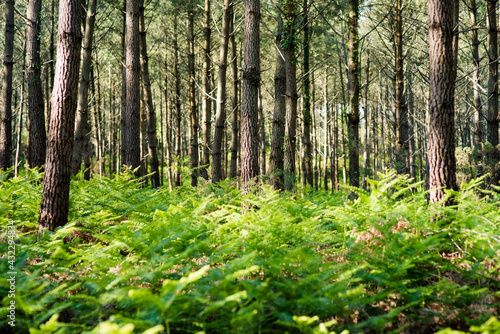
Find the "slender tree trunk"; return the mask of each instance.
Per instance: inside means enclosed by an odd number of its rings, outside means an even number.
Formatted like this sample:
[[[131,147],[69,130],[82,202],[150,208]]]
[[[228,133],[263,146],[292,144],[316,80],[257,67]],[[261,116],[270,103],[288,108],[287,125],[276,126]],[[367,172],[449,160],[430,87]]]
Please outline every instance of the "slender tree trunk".
[[[238,157],[239,139],[239,120],[240,110],[238,100],[239,93],[238,82],[238,71],[237,58],[238,58],[235,39],[234,22],[234,14],[231,26],[231,34],[229,42],[229,46],[231,50],[231,71],[233,79],[232,92],[232,121],[231,150],[231,155],[230,172],[229,177],[233,178],[237,176]]]
[[[245,21],[244,44],[245,49],[242,80],[242,100],[241,123],[241,166],[242,188],[245,189],[250,186],[250,180],[256,177],[259,171],[258,158],[258,88],[260,84],[260,37],[259,33],[260,17],[260,0],[245,0]]]
[[[90,139],[91,131],[90,127],[88,101],[88,96],[90,80],[90,69],[92,60],[93,38],[97,0],[89,0],[85,25],[85,30],[83,42],[83,49],[78,97],[75,131],[74,145],[72,155],[72,175],[76,175],[79,171],[81,167],[82,157],[86,161],[85,169],[90,168],[90,152],[91,154]],[[84,174],[87,181],[90,177],[89,171]]]
[[[341,126],[342,148],[342,154],[343,164],[342,168],[343,176],[343,181],[344,185],[347,184],[347,158],[346,145],[345,126],[347,105],[347,101],[345,91],[345,86],[343,76],[343,68],[341,59],[339,57],[339,63],[340,81],[341,85],[342,103],[342,108],[340,122]]]
[[[0,130],[0,170],[6,170],[12,167],[12,82],[13,70],[14,32],[15,28],[14,23],[14,14],[15,0],[5,0],[5,32],[4,65],[3,75],[2,98],[1,123]]]
[[[409,149],[409,172],[410,176],[415,182],[416,178],[416,161],[415,154],[415,127],[416,123],[414,119],[414,104],[415,106],[414,100],[412,83],[410,76],[409,83],[407,88],[408,92],[408,104],[409,134],[408,132],[410,142]]]
[[[227,100],[226,93],[226,83],[227,61],[228,46],[231,24],[233,13],[232,0],[224,0],[223,17],[221,35],[221,46],[219,62],[218,84],[217,95],[216,121],[214,137],[213,152],[212,177],[212,182],[215,183],[219,182],[222,178],[222,145],[225,134],[226,110],[226,104]]]
[[[349,94],[351,99],[350,104],[350,110],[348,115],[349,127],[349,184],[351,187],[359,187],[359,97],[360,93],[359,80],[359,44],[358,27],[359,5],[359,0],[351,0],[351,6],[349,14]]]
[[[140,20],[140,41],[141,63],[142,80],[144,88],[144,99],[145,103],[144,106],[146,110],[147,128],[148,150],[151,168],[151,184],[154,189],[160,186],[158,153],[157,146],[156,123],[156,115],[153,104],[153,99],[149,71],[149,60],[147,52],[146,31],[144,15],[144,0],[139,0]]]
[[[265,124],[265,120],[263,106],[262,93],[261,89],[262,82],[259,86],[259,119],[260,127],[259,131],[260,137],[260,147],[259,152],[260,150],[259,165],[260,175],[266,175],[266,143]]]
[[[28,141],[28,164],[31,168],[40,167],[45,163],[46,149],[46,135],[43,94],[41,76],[40,43],[41,24],[40,22],[41,8],[42,0],[30,0],[28,4],[27,19],[28,17],[27,48],[26,71],[26,77],[28,84],[28,90],[29,96],[28,103],[29,117],[28,130],[29,134]]]
[[[199,150],[198,147],[198,132],[199,128],[198,113],[196,102],[195,71],[195,63],[194,44],[195,40],[194,29],[194,0],[190,0],[188,11],[188,61],[189,83],[189,92],[188,96],[190,109],[189,115],[190,135],[190,147],[189,151],[190,155],[191,179],[191,186],[196,188],[198,181]]]
[[[202,164],[204,167],[200,170],[202,178],[209,179],[208,170],[208,166],[210,163],[210,153],[211,131],[212,103],[208,94],[211,94],[211,56],[210,58],[211,50],[211,28],[210,24],[211,16],[211,0],[205,0],[205,18],[203,31],[204,33],[204,51],[203,74],[202,88],[204,92],[202,100],[203,126],[202,130],[203,132],[203,151]]]
[[[286,109],[287,117],[286,121],[285,158],[284,164],[285,184],[285,190],[291,190],[295,187],[296,179],[296,164],[295,160],[296,154],[296,139],[297,117],[297,102],[298,98],[297,89],[295,51],[296,20],[297,16],[296,11],[298,6],[292,1],[287,2],[283,13],[285,20],[284,29],[284,33],[287,43],[282,46],[284,56],[286,75]]]
[[[180,99],[181,95],[180,88],[180,74],[179,67],[180,63],[179,58],[179,52],[177,36],[178,36],[178,23],[177,18],[175,15],[173,24],[174,36],[173,44],[174,50],[174,66],[175,88],[175,131],[175,151],[176,161],[174,171],[174,183],[176,187],[181,186],[181,173],[182,149],[181,116],[181,104]]]
[[[66,224],[68,220],[69,202],[69,191],[71,171],[71,157],[73,142],[75,114],[78,96],[77,88],[80,63],[81,33],[80,0],[69,0],[60,2],[59,9],[59,21],[57,53],[57,59],[54,90],[52,94],[52,108],[49,135],[49,144],[43,183],[43,187],[39,218],[39,229],[49,229],[53,231],[58,227]]]
[[[402,14],[402,0],[397,0],[396,11],[395,59],[395,120],[396,148],[396,157],[395,161],[396,169],[398,174],[409,174],[408,161],[409,144],[408,137],[409,128],[408,123],[408,112],[404,94],[404,83],[403,40],[403,32],[402,23],[403,19]]]
[[[428,149],[429,173],[430,201],[434,203],[442,200],[445,194],[444,189],[457,189],[454,131],[454,88],[457,68],[455,60],[454,33],[455,18],[454,1],[450,0],[429,0],[428,4],[429,16],[430,76],[429,109],[429,140]]]
[[[370,77],[370,55],[369,52],[367,56],[366,75],[365,93],[364,110],[364,140],[363,163],[362,188],[366,190],[367,188],[367,178],[371,176],[370,173],[371,169],[370,168],[370,154],[369,131],[368,123],[369,121],[369,111],[368,100]]]
[[[487,141],[494,147],[493,151],[486,156],[492,168],[491,175],[491,185],[498,185],[500,178],[500,166],[496,166],[500,159],[500,151],[497,147],[499,143],[499,129],[498,106],[498,100],[499,96],[498,91],[498,41],[497,18],[497,10],[498,0],[487,0],[487,8],[488,46],[489,73],[488,78],[488,108],[487,131]]]
[[[378,132],[377,117],[380,106],[376,105],[375,108],[372,108],[371,119],[371,135],[372,143],[373,151],[372,149],[373,155],[373,164],[372,175],[373,179],[377,179],[378,164],[377,159],[378,161]]]
[[[126,16],[127,8],[127,0],[123,0],[123,9],[122,44],[122,51],[121,67],[122,71],[121,96],[120,105],[121,103],[120,128],[120,165],[122,168],[125,164],[126,158],[126,153],[125,149],[127,140],[126,133],[124,130],[128,127],[126,110],[127,108],[127,101],[126,97],[127,89],[127,84],[126,57],[127,50],[125,40],[127,25],[127,14]]]
[[[303,113],[304,131],[303,135],[304,145],[304,151],[305,167],[304,171],[306,183],[312,186],[313,184],[313,150],[310,136],[312,119],[311,112],[310,79],[309,75],[310,69],[310,27],[308,23],[308,0],[303,0],[304,21],[305,23],[303,38]]]
[[[336,100],[334,100],[332,113],[333,117],[331,118],[333,135],[331,137],[332,142],[331,147],[330,155],[331,161],[330,165],[331,183],[331,192],[338,191],[339,186],[338,171],[338,105]],[[325,83],[324,87],[325,91],[325,109],[328,105],[328,101],[327,99],[328,93],[328,76],[326,71],[325,74]],[[336,88],[334,83],[334,90]]]
[[[278,25],[276,37],[276,44],[277,48],[276,55],[276,62],[274,76],[274,106],[270,147],[269,168],[270,181],[275,190],[284,190],[284,152],[283,148],[285,135],[285,128],[286,106],[285,102],[286,80],[285,64],[282,54],[283,52],[281,43],[283,31],[283,24],[280,12],[278,15]]]

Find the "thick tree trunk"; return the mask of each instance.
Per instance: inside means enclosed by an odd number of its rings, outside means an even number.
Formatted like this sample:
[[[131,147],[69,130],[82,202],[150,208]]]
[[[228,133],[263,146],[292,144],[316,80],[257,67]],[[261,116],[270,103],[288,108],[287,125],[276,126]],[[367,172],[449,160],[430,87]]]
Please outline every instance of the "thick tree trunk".
[[[28,105],[29,117],[28,130],[29,134],[28,139],[28,164],[31,168],[40,167],[45,163],[46,151],[46,135],[43,94],[41,76],[40,43],[41,24],[40,20],[42,0],[30,0],[28,4],[27,17],[27,47],[26,70],[26,79],[28,83],[28,94],[29,92]]]
[[[487,0],[487,8],[488,46],[489,73],[488,78],[488,101],[487,136],[487,141],[495,148],[486,156],[492,168],[491,173],[491,179],[490,183],[493,185],[498,185],[500,178],[500,165],[496,166],[500,159],[500,151],[497,147],[499,143],[499,129],[498,106],[498,100],[499,96],[498,91],[498,41],[497,18],[496,12],[498,3],[498,0]]]
[[[190,144],[189,149],[190,157],[191,179],[191,186],[196,188],[198,181],[199,150],[198,147],[198,132],[199,128],[198,113],[196,102],[195,71],[195,63],[194,44],[195,40],[194,29],[194,4],[193,0],[190,0],[188,11],[188,64],[189,86],[189,92],[188,96],[190,109],[189,114],[190,138]]]
[[[72,155],[72,175],[76,175],[81,168],[82,156],[86,162],[85,169],[90,168],[90,152],[91,154],[90,139],[91,131],[90,127],[88,101],[88,95],[90,80],[90,70],[92,59],[93,37],[96,9],[97,0],[89,0],[85,25],[85,30],[83,42],[83,52],[82,56],[80,80],[79,86],[76,119],[74,145]],[[90,173],[86,172],[85,174],[87,181],[90,177]]]
[[[3,75],[2,98],[1,123],[0,128],[0,170],[5,170],[12,167],[12,88],[13,66],[14,36],[14,32],[15,28],[14,23],[14,12],[15,0],[5,0],[5,32],[4,65]]]
[[[225,135],[226,109],[226,104],[227,100],[226,93],[226,84],[227,62],[228,44],[233,13],[232,0],[224,0],[223,17],[221,35],[221,46],[219,62],[218,87],[217,92],[216,123],[215,128],[213,148],[212,181],[214,183],[221,181],[223,176],[222,169],[222,149],[223,139]]]
[[[245,21],[244,44],[245,49],[242,80],[242,100],[241,123],[241,166],[242,188],[245,189],[250,186],[250,180],[256,177],[259,171],[258,156],[258,89],[260,82],[260,37],[259,33],[260,17],[260,0],[245,0]]]
[[[455,17],[454,0],[428,0],[428,7],[429,12],[430,80],[429,105],[429,140],[428,149],[429,173],[430,201],[434,203],[442,200],[445,194],[444,189],[457,189],[454,131],[454,89],[457,69],[455,61],[454,34]]]
[[[359,97],[360,93],[359,80],[359,73],[360,69],[359,62],[359,43],[358,28],[359,6],[359,0],[351,0],[351,6],[349,14],[349,82],[350,108],[348,115],[349,127],[349,138],[348,142],[349,150],[349,185],[353,187],[359,187]]]
[[[208,167],[210,163],[210,153],[211,131],[212,103],[209,96],[212,90],[211,85],[211,56],[210,58],[211,50],[211,28],[210,24],[211,18],[211,0],[205,0],[205,18],[203,31],[204,33],[204,52],[203,71],[202,88],[204,92],[202,100],[203,125],[202,129],[203,135],[203,152],[202,163],[203,167],[200,171],[202,177],[208,180],[209,178],[208,171]]]
[[[144,16],[144,0],[140,0],[139,6],[140,14],[140,41],[141,63],[142,80],[144,89],[144,107],[146,110],[147,128],[148,150],[152,175],[151,176],[151,184],[154,189],[160,186],[159,169],[156,128],[156,115],[153,104],[153,99],[149,71],[149,60],[147,52],[146,31]]]
[[[409,148],[408,133],[409,129],[408,122],[408,112],[404,94],[404,83],[403,40],[403,32],[402,23],[403,19],[402,14],[402,0],[397,0],[396,13],[396,25],[395,48],[395,129],[396,139],[395,137],[396,170],[398,174],[408,174],[409,170],[408,166]]]
[[[140,135],[140,79],[139,34],[139,7],[138,0],[126,0],[126,31],[125,35],[126,63],[126,84],[125,127],[121,129],[124,137],[123,147],[124,155],[122,163],[127,166],[133,169],[139,168],[141,164]],[[137,175],[142,175],[142,171],[138,171]]]
[[[234,21],[234,14],[231,26],[231,34],[229,44],[231,51],[231,71],[233,79],[232,90],[232,119],[231,126],[232,130],[231,139],[231,153],[230,172],[229,177],[233,178],[237,176],[238,159],[239,137],[239,125],[240,111],[238,99],[239,94],[238,81],[238,72],[237,57],[238,59],[236,44],[235,40]]]
[[[73,148],[73,142],[75,114],[78,95],[77,88],[80,63],[81,33],[80,0],[69,0],[60,2],[59,9],[58,40],[57,47],[57,58],[54,90],[52,94],[52,107],[49,134],[49,144],[45,166],[42,197],[40,208],[39,223],[39,229],[49,229],[53,231],[58,227],[66,224],[68,220],[69,202],[69,191],[71,171],[71,156]]]
[[[286,76],[284,60],[282,54],[283,52],[281,43],[283,31],[283,24],[280,12],[278,15],[278,27],[276,37],[276,47],[280,49],[276,49],[276,62],[274,76],[274,106],[270,147],[269,168],[270,183],[275,190],[284,190],[284,149],[283,149],[285,134],[285,128],[286,106],[285,102],[286,84]]]

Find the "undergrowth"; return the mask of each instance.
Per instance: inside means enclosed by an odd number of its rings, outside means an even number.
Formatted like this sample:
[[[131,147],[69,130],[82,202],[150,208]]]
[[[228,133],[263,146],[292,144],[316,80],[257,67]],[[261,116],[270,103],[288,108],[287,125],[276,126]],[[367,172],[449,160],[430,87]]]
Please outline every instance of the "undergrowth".
[[[5,278],[0,281],[0,331],[20,333],[221,333],[353,333],[420,333],[469,331],[499,333],[500,277],[500,233],[499,196],[493,193],[485,197],[476,197],[477,183],[463,185],[459,192],[453,193],[457,205],[450,208],[428,205],[425,192],[413,192],[415,186],[393,174],[381,175],[381,181],[370,181],[371,192],[356,190],[359,199],[348,201],[346,192],[331,194],[323,192],[282,194],[263,186],[248,194],[241,194],[229,180],[218,185],[205,184],[197,188],[181,187],[170,193],[167,189],[141,189],[136,181],[124,174],[108,180],[72,181],[69,224],[53,233],[37,234],[37,217],[41,194],[41,176],[35,173],[0,182],[1,272],[8,273],[6,227],[13,220],[18,234],[16,249],[16,327],[8,326],[7,309],[9,285]]]

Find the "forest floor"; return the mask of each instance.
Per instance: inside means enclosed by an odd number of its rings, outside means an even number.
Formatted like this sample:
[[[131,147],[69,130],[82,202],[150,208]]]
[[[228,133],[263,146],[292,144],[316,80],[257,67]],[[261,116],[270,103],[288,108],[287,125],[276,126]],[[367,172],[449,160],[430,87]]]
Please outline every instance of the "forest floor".
[[[243,195],[230,180],[217,185],[206,183],[195,189],[184,185],[171,193],[167,187],[155,190],[142,187],[125,175],[88,181],[74,180],[71,186],[69,224],[53,233],[37,234],[37,217],[41,195],[41,175],[33,172],[26,177],[0,181],[0,250],[2,278],[0,282],[0,332],[43,334],[54,333],[345,333],[458,333],[466,332],[500,333],[500,233],[499,194],[478,198],[478,183],[465,184],[454,194],[457,206],[446,208],[428,205],[425,192],[412,192],[413,186],[393,174],[383,175],[380,181],[370,181],[371,192],[357,190],[358,200],[348,200],[346,190],[334,194],[301,190],[291,194],[278,193],[265,186]],[[8,257],[9,226],[15,226],[15,262]],[[15,300],[15,327],[9,326],[8,307]],[[7,281],[7,272],[15,272],[15,296],[11,296],[11,281]]]

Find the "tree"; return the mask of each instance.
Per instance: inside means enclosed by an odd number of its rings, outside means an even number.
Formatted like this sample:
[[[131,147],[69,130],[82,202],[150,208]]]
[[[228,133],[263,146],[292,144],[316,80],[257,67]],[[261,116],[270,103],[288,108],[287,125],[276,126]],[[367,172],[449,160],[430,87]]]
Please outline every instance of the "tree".
[[[232,101],[231,105],[232,109],[231,132],[231,145],[230,152],[231,150],[230,172],[229,177],[233,178],[237,176],[238,155],[239,141],[239,120],[240,116],[239,99],[238,101],[239,95],[238,62],[238,58],[235,37],[234,24],[235,18],[233,14],[233,19],[231,22],[231,33],[229,41],[229,47],[231,51],[231,73],[233,78],[232,91]]]
[[[260,82],[260,37],[259,33],[260,17],[260,0],[245,0],[245,21],[244,44],[245,49],[242,80],[242,99],[241,122],[241,165],[242,189],[250,187],[249,181],[258,175],[259,170],[258,157],[258,151],[259,147],[258,142],[258,89]]]
[[[146,30],[144,16],[144,0],[140,0],[139,6],[140,18],[140,42],[141,64],[141,69],[144,94],[144,107],[146,110],[148,151],[150,159],[151,169],[151,183],[153,188],[160,187],[159,168],[156,129],[156,116],[154,108],[149,71],[149,60],[147,52]]]
[[[83,45],[83,50],[80,80],[78,95],[78,101],[76,118],[74,146],[72,156],[72,174],[76,175],[79,171],[81,167],[81,161],[83,156],[85,172],[84,177],[87,181],[90,177],[91,148],[90,144],[91,126],[90,128],[88,101],[90,77],[90,71],[92,59],[93,39],[95,19],[97,0],[89,0],[88,4]]]
[[[126,0],[126,7],[125,52],[126,77],[125,102],[125,122],[122,123],[122,131],[124,138],[122,163],[134,169],[141,165],[140,150],[140,82],[139,37],[139,7],[138,0]],[[139,172],[139,175],[143,173]]]
[[[188,7],[188,63],[189,91],[188,97],[190,106],[189,113],[190,137],[190,147],[191,179],[191,186],[197,186],[198,167],[199,161],[198,138],[198,130],[199,126],[198,117],[198,113],[196,103],[195,72],[195,63],[194,44],[195,40],[194,29],[194,4],[193,0],[190,0]]]
[[[13,72],[14,30],[14,14],[15,0],[6,0],[5,5],[5,38],[4,61],[3,81],[2,92],[2,103],[0,133],[0,170],[5,170],[12,167],[12,84]]]
[[[444,189],[457,190],[454,130],[454,91],[457,68],[455,61],[455,45],[454,36],[455,14],[455,0],[428,0],[429,24],[429,59],[430,63],[429,76],[430,80],[429,103],[429,135],[428,152],[429,174],[430,202],[440,202],[444,197],[445,193]]]
[[[274,78],[274,108],[272,124],[270,148],[269,167],[269,171],[270,181],[275,190],[284,190],[284,151],[283,147],[285,135],[285,128],[286,106],[285,102],[286,80],[285,64],[282,53],[282,46],[283,22],[281,18],[281,14],[279,11],[278,16],[278,23],[276,37],[276,56]]]
[[[28,105],[29,118],[28,129],[29,134],[28,141],[28,164],[31,168],[36,167],[40,167],[44,164],[46,156],[46,136],[43,93],[42,89],[41,74],[40,43],[41,37],[41,10],[42,0],[29,0],[27,14],[27,41],[26,76],[29,94]]]
[[[203,126],[202,130],[203,134],[203,151],[201,175],[206,179],[209,179],[207,169],[210,162],[210,148],[211,126],[212,103],[209,95],[211,92],[211,59],[210,55],[211,51],[211,28],[210,24],[211,16],[211,0],[205,0],[205,16],[203,32],[205,41],[204,48],[203,74],[202,85],[203,92],[204,92],[202,100]]]
[[[75,114],[78,95],[77,87],[80,63],[81,33],[80,0],[68,0],[60,2],[59,9],[59,14],[56,70],[51,105],[51,120],[49,130],[49,142],[43,182],[43,190],[38,223],[40,230],[47,229],[54,231],[57,227],[65,225],[68,219],[69,203],[69,191],[71,171],[71,160],[73,144]]]
[[[313,150],[310,133],[311,133],[312,118],[311,113],[311,96],[310,87],[311,83],[310,78],[310,26],[308,22],[308,0],[303,0],[304,23],[303,48],[303,121],[304,131],[303,135],[304,147],[304,163],[305,167],[304,172],[305,179],[308,185],[313,186],[313,169],[312,165],[313,155]]]
[[[348,115],[348,128],[349,138],[348,142],[349,150],[349,185],[353,187],[359,187],[359,123],[360,119],[359,112],[359,102],[360,92],[359,77],[360,73],[359,56],[359,40],[358,31],[359,9],[359,0],[350,0],[351,5],[349,13],[349,62],[348,68],[349,82],[350,108]]]
[[[233,0],[224,0],[224,1],[221,36],[221,45],[219,63],[218,83],[216,109],[216,120],[214,136],[213,151],[212,178],[212,182],[216,183],[222,180],[222,147],[223,139],[225,136],[226,108],[227,97],[226,96],[226,84],[227,62],[228,46],[231,23],[233,16]]]

